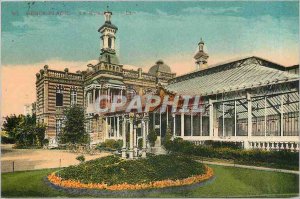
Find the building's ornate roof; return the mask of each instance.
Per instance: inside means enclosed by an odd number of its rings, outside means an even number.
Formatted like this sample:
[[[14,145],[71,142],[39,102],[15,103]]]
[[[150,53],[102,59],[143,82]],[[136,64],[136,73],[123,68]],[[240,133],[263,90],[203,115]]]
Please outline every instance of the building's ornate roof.
[[[118,30],[117,26],[113,25],[110,21],[106,21],[98,30],[99,33],[104,27],[105,27],[113,29]]]
[[[203,51],[198,51],[194,57],[195,59],[199,59],[199,58],[203,57],[207,59],[209,57],[208,54]]]
[[[107,82],[107,83],[119,85],[124,85],[124,83],[122,81],[114,79],[109,79]]]
[[[165,63],[161,60],[158,60],[154,66],[153,66],[149,69],[149,73],[153,75],[156,75],[157,72],[170,73],[172,73],[170,67],[168,65],[164,64]]]
[[[299,75],[291,74],[283,70],[278,66],[273,63],[257,57],[249,57],[244,59],[238,60],[224,64],[214,66],[214,67],[180,76],[170,81],[170,84],[165,87],[166,90],[170,92],[185,95],[183,94],[194,95],[201,95],[203,96],[227,92],[266,85],[276,83],[291,81],[298,81]]]

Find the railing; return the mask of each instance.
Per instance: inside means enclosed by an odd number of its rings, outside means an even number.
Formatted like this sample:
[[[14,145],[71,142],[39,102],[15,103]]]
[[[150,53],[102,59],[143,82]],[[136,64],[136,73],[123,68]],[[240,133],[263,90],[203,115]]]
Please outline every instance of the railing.
[[[49,69],[46,73],[48,77],[63,78],[71,79],[76,80],[83,80],[83,76],[81,74],[69,73],[58,71],[50,70]]]
[[[288,150],[296,152],[299,151],[299,143],[293,142],[259,142],[255,141],[257,142],[249,142],[250,146],[251,149],[255,149],[270,150],[274,150],[278,151],[281,150]]]

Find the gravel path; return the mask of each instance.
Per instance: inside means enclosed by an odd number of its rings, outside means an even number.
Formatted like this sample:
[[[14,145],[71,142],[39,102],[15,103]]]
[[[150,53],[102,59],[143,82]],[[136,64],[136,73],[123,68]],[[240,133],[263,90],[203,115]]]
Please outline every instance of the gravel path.
[[[55,168],[64,167],[77,164],[80,162],[75,158],[82,153],[74,153],[64,150],[59,150],[37,149],[13,149],[11,145],[1,145],[1,172],[12,172],[14,166],[14,171],[34,170],[48,168]],[[86,160],[90,160],[109,155],[111,153],[102,153],[97,154],[93,155],[84,154]]]
[[[227,163],[214,162],[208,161],[203,161],[197,160],[200,162],[206,164],[218,165],[223,166],[237,167],[241,168],[245,168],[257,170],[272,171],[286,173],[298,174],[299,176],[299,171],[290,170],[280,169],[264,167],[260,167],[254,166],[243,165]]]

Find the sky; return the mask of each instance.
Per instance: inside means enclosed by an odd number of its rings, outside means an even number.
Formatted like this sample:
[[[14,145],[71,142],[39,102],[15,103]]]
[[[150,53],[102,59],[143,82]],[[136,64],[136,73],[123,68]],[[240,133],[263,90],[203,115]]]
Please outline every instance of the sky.
[[[205,43],[205,49],[209,55],[208,65],[245,56],[253,55],[265,58],[286,66],[294,65],[299,63],[299,48],[298,44],[299,26],[299,5],[297,1],[291,2],[221,2],[217,2],[2,2],[1,41],[1,82],[2,86],[1,115],[18,114],[23,113],[24,104],[35,102],[35,75],[45,64],[54,69],[63,69],[67,66],[71,71],[84,70],[88,63],[96,63],[100,52],[100,36],[97,30],[104,23],[103,12],[109,5],[109,10],[113,12],[112,21],[118,28],[116,39],[117,53],[121,63],[130,68],[141,67],[146,71],[160,58],[170,66],[172,71],[179,75],[195,69],[193,56],[196,52],[198,43],[202,37]]]

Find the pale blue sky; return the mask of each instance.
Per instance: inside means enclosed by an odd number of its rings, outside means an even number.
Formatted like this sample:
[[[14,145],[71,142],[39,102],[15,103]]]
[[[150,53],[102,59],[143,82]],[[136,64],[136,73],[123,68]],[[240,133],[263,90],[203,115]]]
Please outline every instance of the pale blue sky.
[[[80,15],[80,12],[89,11],[102,13],[108,4],[113,14],[112,22],[120,28],[117,37],[117,45],[121,63],[142,66],[161,58],[172,62],[172,57],[185,56],[192,60],[200,37],[204,39],[211,58],[220,59],[226,57],[231,58],[239,55],[269,52],[271,57],[286,56],[287,52],[294,60],[298,55],[298,37],[299,31],[298,2],[45,2],[37,2],[33,3],[23,2],[2,2],[2,64],[30,64],[53,59],[68,61],[85,61],[97,59],[100,50],[98,29],[103,23],[103,15]],[[48,15],[30,16],[25,13],[29,12],[39,12],[60,11],[67,12],[67,15],[58,16]],[[133,15],[125,15],[126,11],[130,11]]]
[[[23,104],[35,102],[35,75],[46,63],[51,68],[62,70],[66,67],[70,67],[70,71],[86,70],[86,64],[98,59],[100,51],[100,45],[98,29],[104,22],[102,14],[108,4],[113,14],[112,22],[120,28],[117,35],[117,50],[122,64],[148,68],[159,59],[163,59],[171,67],[172,71],[181,74],[195,69],[193,57],[196,51],[198,43],[201,37],[204,39],[209,56],[208,64],[210,64],[246,55],[253,55],[260,56],[285,65],[291,65],[299,63],[298,58],[299,53],[298,42],[299,29],[298,2],[268,2],[263,2],[45,2],[2,2],[2,40],[1,53],[2,69],[0,73],[2,86],[2,100],[1,115],[7,115],[13,113],[23,113]],[[91,15],[84,15],[79,12],[95,12],[101,14]],[[45,15],[63,11],[67,15]],[[27,12],[34,13],[38,12],[43,15],[27,15]],[[125,15],[129,11],[132,15]]]

